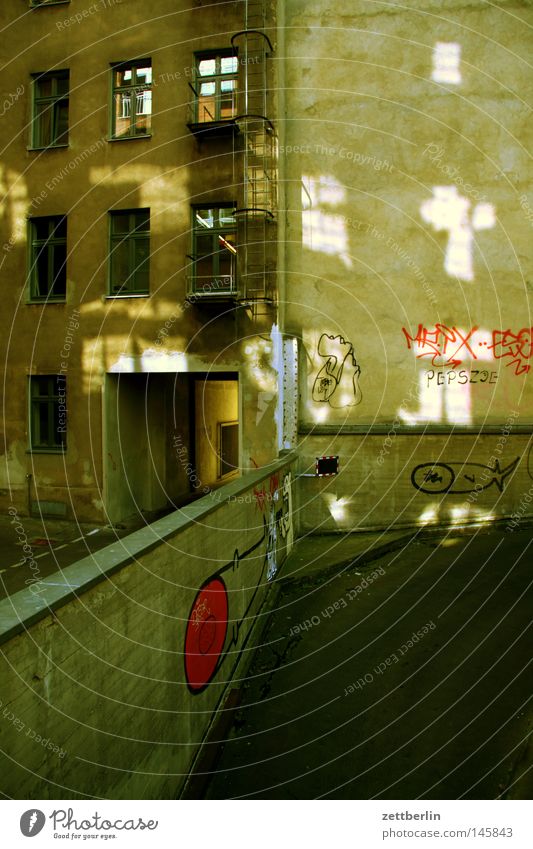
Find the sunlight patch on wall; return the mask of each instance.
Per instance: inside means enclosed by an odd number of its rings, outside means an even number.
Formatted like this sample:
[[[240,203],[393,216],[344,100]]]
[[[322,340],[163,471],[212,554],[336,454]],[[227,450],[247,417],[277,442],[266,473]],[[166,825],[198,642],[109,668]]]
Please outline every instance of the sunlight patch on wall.
[[[474,232],[493,228],[496,224],[495,207],[489,203],[478,203],[470,215],[471,203],[469,199],[460,195],[456,186],[438,186],[433,188],[433,197],[423,202],[420,209],[422,219],[427,223],[431,224],[436,232],[447,231],[449,235],[444,264],[445,271],[451,276],[469,282],[474,281],[473,255]]]
[[[440,83],[456,85],[460,84],[462,80],[460,71],[461,47],[459,44],[452,42],[436,42],[433,53],[433,59],[432,80]]]
[[[347,268],[352,268],[353,264],[348,252],[349,244],[345,218],[341,215],[334,214],[331,209],[346,201],[346,191],[332,176],[322,176],[317,179],[303,175],[302,180],[302,239],[303,245],[313,251],[329,255],[338,256]]]

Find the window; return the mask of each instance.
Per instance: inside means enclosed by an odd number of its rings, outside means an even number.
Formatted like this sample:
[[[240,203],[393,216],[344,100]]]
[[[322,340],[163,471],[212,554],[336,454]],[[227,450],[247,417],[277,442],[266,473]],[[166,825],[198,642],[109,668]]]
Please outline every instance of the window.
[[[67,241],[67,216],[51,216],[30,219],[29,225],[30,233],[30,256],[29,293],[31,301],[64,301],[66,296],[66,263]]]
[[[150,213],[148,208],[138,210],[125,210],[110,213],[110,291],[111,295],[124,294],[130,295],[141,294],[148,294],[149,288],[150,219]]]
[[[36,148],[59,146],[68,144],[69,79],[69,71],[58,71],[33,76],[33,111],[32,134],[32,146]]]
[[[219,479],[235,474],[238,470],[238,440],[239,432],[238,422],[219,422]]]
[[[219,121],[233,118],[237,115],[236,104],[236,97],[238,74],[238,58],[230,51],[213,54],[197,54],[196,59],[196,70],[195,89],[197,114],[196,119],[198,123]]]
[[[235,291],[236,243],[236,206],[232,204],[208,208],[194,208],[193,235],[194,282],[193,292],[214,295]]]
[[[112,138],[129,138],[149,135],[151,131],[152,99],[152,69],[150,60],[143,60],[135,63],[126,63],[113,66],[113,87]]]
[[[64,451],[66,447],[66,418],[67,414],[66,395],[66,378],[62,375],[30,376],[30,446],[32,450],[54,451]]]

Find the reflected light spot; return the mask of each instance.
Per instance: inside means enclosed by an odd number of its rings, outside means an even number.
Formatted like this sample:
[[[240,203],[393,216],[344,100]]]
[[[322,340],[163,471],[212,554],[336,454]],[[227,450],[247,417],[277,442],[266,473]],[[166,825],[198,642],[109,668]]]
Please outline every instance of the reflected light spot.
[[[433,198],[422,203],[420,210],[422,219],[433,226],[436,232],[446,231],[450,234],[445,256],[444,268],[449,275],[470,282],[474,279],[473,260],[473,250],[474,231],[494,228],[496,222],[495,209],[492,204],[482,203],[475,206],[470,220],[470,200],[459,194],[456,186],[438,186],[433,188]]]
[[[420,516],[418,522],[420,524],[427,524],[436,521],[437,517],[437,508],[434,506],[429,506]]]
[[[460,63],[461,55],[461,48],[459,44],[448,42],[437,42],[433,52],[433,62],[432,79],[436,82],[456,85],[461,83]]]

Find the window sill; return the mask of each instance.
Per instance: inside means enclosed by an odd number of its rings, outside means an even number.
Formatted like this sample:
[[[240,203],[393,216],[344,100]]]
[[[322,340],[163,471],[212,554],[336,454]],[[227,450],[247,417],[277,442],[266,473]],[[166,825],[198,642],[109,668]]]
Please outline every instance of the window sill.
[[[111,136],[107,138],[107,142],[124,142],[131,141],[148,140],[152,139],[152,134],[144,134],[140,135],[136,135],[120,137],[113,137]]]
[[[39,448],[28,448],[25,453],[28,454],[36,454],[59,455],[64,455],[67,453],[67,449]]]
[[[44,146],[36,147],[32,146],[28,146],[27,149],[30,152],[58,150],[68,149],[69,145],[67,142],[66,144],[61,144]]]
[[[32,305],[46,306],[51,305],[66,305],[67,302],[66,299],[58,300],[60,299],[41,299],[43,300],[35,299],[29,299],[25,301],[25,305],[31,306]]]
[[[129,299],[134,298],[146,298],[150,297],[150,292],[144,293],[127,293],[107,294],[103,296],[104,300]]]
[[[30,8],[33,9],[45,8],[50,6],[61,5],[66,5],[70,3],[70,0],[49,0],[49,2],[44,2],[38,3],[34,2],[30,2]]]

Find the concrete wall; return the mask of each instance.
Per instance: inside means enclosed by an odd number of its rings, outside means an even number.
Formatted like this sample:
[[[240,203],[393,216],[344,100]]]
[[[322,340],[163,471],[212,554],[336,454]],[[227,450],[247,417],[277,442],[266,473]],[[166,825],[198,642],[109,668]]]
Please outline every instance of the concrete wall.
[[[285,131],[282,144],[287,225],[284,252],[286,271],[286,330],[301,339],[300,427],[304,461],[322,451],[341,455],[341,473],[335,482],[335,493],[353,504],[340,526],[357,527],[367,521],[387,523],[423,513],[422,496],[405,512],[412,495],[403,478],[409,479],[414,445],[417,461],[489,462],[494,439],[463,439],[459,433],[501,432],[509,415],[529,433],[533,430],[533,393],[531,377],[531,224],[531,113],[525,97],[531,86],[529,29],[533,13],[530,2],[473,3],[415,0],[406,4],[291,2],[283,4],[285,31]],[[481,499],[490,515],[495,499],[501,512],[511,512],[529,478],[519,475],[504,482],[504,498],[493,488]],[[397,438],[379,468],[380,439],[394,423],[395,433],[419,432],[418,439]],[[512,436],[501,459],[506,463],[520,457],[521,469],[528,467],[524,440]],[[356,469],[357,482],[371,472],[372,487],[353,505],[354,480],[349,469]],[[359,428],[377,439],[356,439],[352,434]],[[441,437],[420,433],[427,426],[445,434]],[[339,439],[322,438],[337,430]]]
[[[235,671],[245,664],[254,627],[275,571],[284,561],[295,535],[292,495],[294,460],[288,457],[265,472],[248,475],[49,578],[0,603],[0,628],[2,644],[0,727],[1,766],[5,793],[14,798],[175,798],[227,686],[239,687]],[[227,601],[227,624],[223,607]]]

